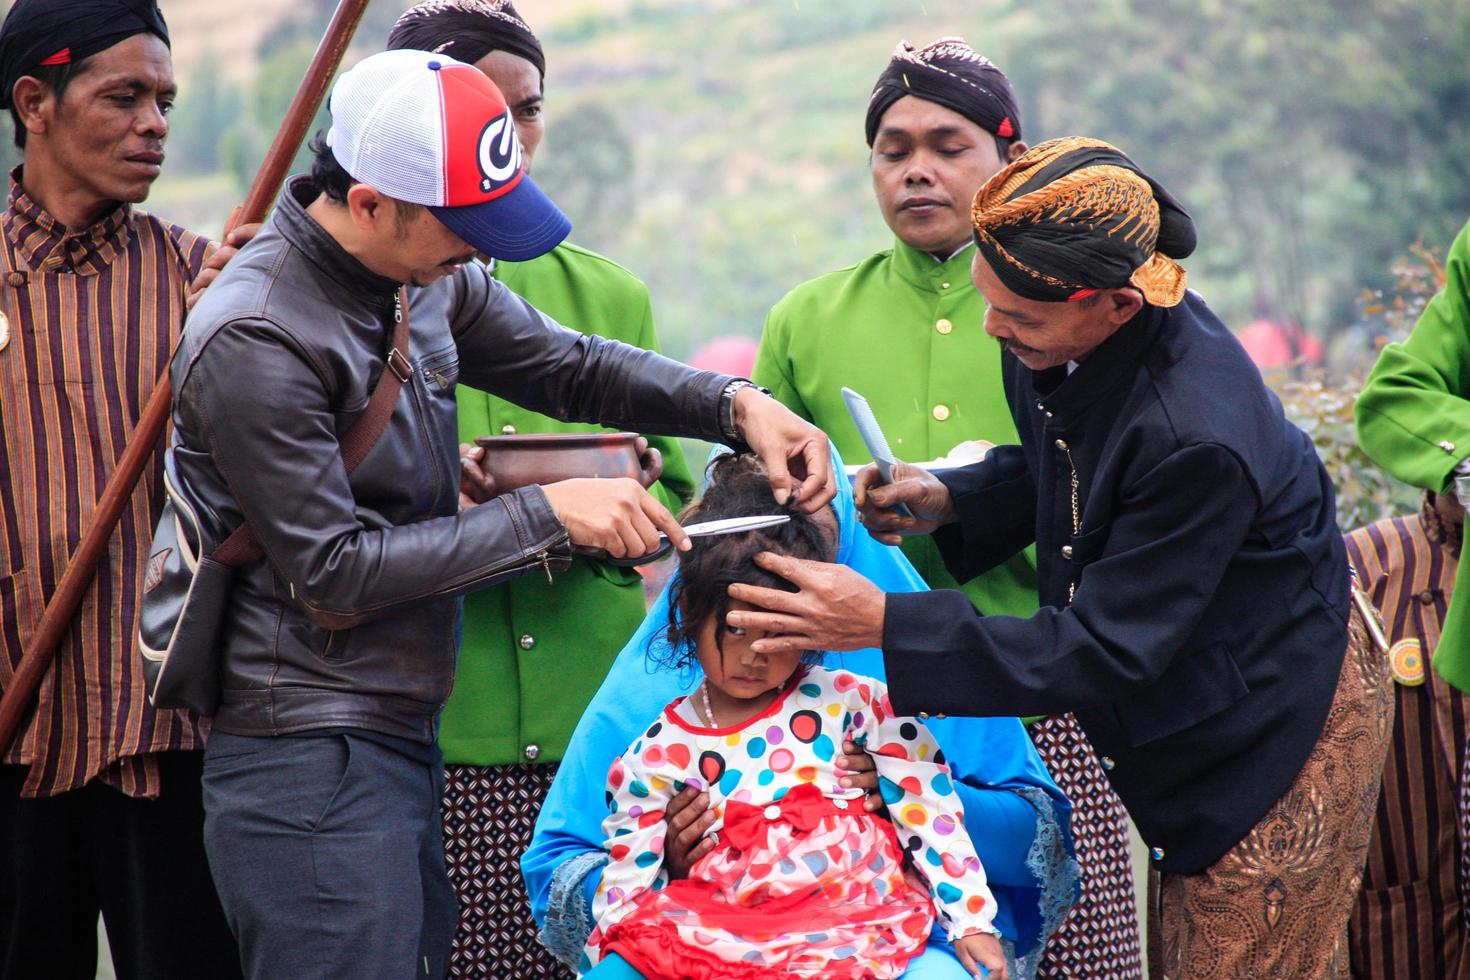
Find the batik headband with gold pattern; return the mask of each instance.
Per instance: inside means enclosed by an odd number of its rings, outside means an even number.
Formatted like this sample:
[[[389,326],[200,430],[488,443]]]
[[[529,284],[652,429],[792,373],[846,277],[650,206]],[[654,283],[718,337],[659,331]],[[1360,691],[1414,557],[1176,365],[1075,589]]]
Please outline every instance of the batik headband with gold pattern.
[[[1188,275],[1176,260],[1192,253],[1196,241],[1192,220],[1171,196],[1118,149],[1098,139],[1071,137],[1041,143],[988,180],[975,197],[971,215],[978,249],[1007,288],[1025,298],[1046,302],[1078,301],[1102,289],[1134,286],[1150,304],[1166,307],[1176,305],[1184,295]]]

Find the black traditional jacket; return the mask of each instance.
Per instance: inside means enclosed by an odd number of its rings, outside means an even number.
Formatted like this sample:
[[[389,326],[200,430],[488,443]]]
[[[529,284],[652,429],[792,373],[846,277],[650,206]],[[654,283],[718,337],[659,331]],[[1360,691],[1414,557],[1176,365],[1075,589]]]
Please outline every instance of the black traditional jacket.
[[[1006,391],[1022,445],[997,448],[984,462],[942,475],[960,518],[936,536],[947,563],[961,582],[987,570],[1033,540],[1037,543],[1040,611],[1029,618],[978,615],[958,591],[888,596],[883,644],[891,697],[898,712],[1026,716],[1074,711],[1162,871],[1189,874],[1211,864],[1244,837],[1298,774],[1324,725],[1346,650],[1349,578],[1330,482],[1308,436],[1291,424],[1236,339],[1192,292],[1177,308],[1145,308],[1076,368],[1034,372],[1004,353]]]

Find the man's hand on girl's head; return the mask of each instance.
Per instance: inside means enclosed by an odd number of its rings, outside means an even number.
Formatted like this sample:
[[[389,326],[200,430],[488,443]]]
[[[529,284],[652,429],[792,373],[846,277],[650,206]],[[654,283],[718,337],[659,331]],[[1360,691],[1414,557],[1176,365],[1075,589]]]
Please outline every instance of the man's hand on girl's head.
[[[751,610],[733,610],[726,615],[728,625],[767,634],[752,643],[752,651],[765,654],[807,650],[850,651],[882,646],[886,593],[852,568],[829,562],[798,559],[765,551],[754,558],[758,566],[790,581],[800,589],[796,593],[739,583],[729,585],[728,595],[758,608]]]

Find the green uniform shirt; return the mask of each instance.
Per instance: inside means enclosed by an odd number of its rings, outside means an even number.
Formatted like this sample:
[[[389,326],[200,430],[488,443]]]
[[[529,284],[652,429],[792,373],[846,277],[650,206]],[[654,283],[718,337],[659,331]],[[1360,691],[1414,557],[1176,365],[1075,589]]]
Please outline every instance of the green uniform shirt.
[[[464,630],[454,688],[443,714],[439,740],[446,763],[481,765],[559,762],[575,725],[617,654],[642,622],[645,606],[640,577],[635,571],[577,557],[570,569],[556,574],[552,583],[539,570],[465,597]],[[544,256],[526,263],[496,263],[494,276],[529,303],[567,326],[654,350],[658,348],[646,286],[625,269],[600,255],[565,243]],[[470,387],[458,387],[460,440],[466,443],[481,435],[606,431],[599,426],[559,422]],[[695,485],[677,440],[650,436],[650,444],[663,454],[664,474],[650,492],[674,511],[691,497]]]
[[[1386,345],[1356,402],[1359,444],[1373,459],[1400,480],[1438,492],[1451,488],[1455,466],[1470,454],[1470,330],[1470,229],[1467,225],[1451,247],[1446,263],[1447,287],[1430,301],[1409,338],[1402,344]],[[1454,592],[1432,664],[1457,689],[1470,692],[1470,588]],[[1463,550],[1457,573],[1460,581],[1470,581],[1466,566],[1470,547]]]
[[[973,246],[942,263],[896,239],[893,249],[875,254],[859,264],[804,283],[787,294],[768,314],[753,378],[796,412],[826,431],[849,465],[872,459],[847,411],[839,389],[849,386],[867,398],[895,453],[901,460],[922,461],[942,456],[963,440],[983,439],[1000,445],[1019,441],[1003,390],[999,344],[983,331],[984,301],[969,278]],[[1038,608],[1034,554],[1031,548],[962,588],[979,609],[989,614],[1030,615]],[[906,540],[903,550],[932,588],[961,588],[950,575],[930,538]]]

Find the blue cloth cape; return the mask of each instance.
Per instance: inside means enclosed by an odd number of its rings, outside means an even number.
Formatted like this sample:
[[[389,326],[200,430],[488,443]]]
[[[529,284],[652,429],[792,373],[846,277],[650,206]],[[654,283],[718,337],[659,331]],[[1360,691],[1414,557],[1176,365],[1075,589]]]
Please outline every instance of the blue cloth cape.
[[[535,919],[543,926],[542,939],[557,957],[575,965],[592,924],[588,910],[607,859],[601,825],[606,815],[606,777],[609,767],[668,702],[693,690],[703,678],[697,664],[683,671],[658,668],[648,658],[649,643],[667,643],[658,634],[667,620],[669,587],[665,587],[639,629],[624,647],[578,724],[538,819],[532,843],[522,859],[522,870]],[[995,921],[1013,954],[1013,977],[1032,976],[1039,944],[1054,931],[1078,896],[1078,881],[1070,834],[1070,803],[1056,787],[1018,718],[946,718],[926,722],[945,752],[964,803],[967,827],[982,857],[1008,846],[1021,872],[1014,883],[989,882],[999,907]],[[850,484],[839,479],[839,493],[832,503],[841,531],[837,560],[859,571],[886,592],[919,592],[928,588],[902,552],[875,541],[858,522]],[[885,666],[880,650],[870,648],[855,652],[826,654],[824,664],[883,679]],[[1002,811],[1015,814],[1014,799],[996,799],[998,793],[1027,800],[1019,834],[1013,820],[999,829],[989,818]],[[843,463],[833,449],[833,464],[840,475]],[[930,946],[943,944],[942,934],[935,933]]]

